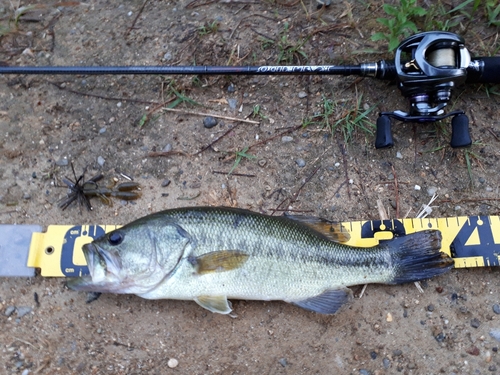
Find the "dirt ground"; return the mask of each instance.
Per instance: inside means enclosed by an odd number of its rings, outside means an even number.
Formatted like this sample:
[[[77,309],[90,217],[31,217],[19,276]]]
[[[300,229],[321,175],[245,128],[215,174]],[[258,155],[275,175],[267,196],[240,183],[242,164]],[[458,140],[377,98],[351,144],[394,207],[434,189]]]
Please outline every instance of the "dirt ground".
[[[499,214],[499,98],[481,85],[457,89],[451,108],[465,110],[471,121],[472,147],[466,151],[449,148],[450,124],[394,124],[395,147],[386,151],[374,149],[374,135],[357,129],[347,142],[340,128],[369,108],[365,125],[372,129],[379,111],[406,109],[406,103],[394,84],[367,78],[328,76],[4,76],[0,77],[0,222],[10,224],[123,224],[158,210],[191,205],[222,205],[246,208],[269,214],[281,214],[283,209],[343,221],[380,218],[376,202],[380,199],[391,217],[414,216],[434,191],[438,192],[432,217]],[[88,305],[85,294],[66,289],[63,278],[5,278],[0,281],[0,373],[5,374],[314,374],[495,374],[500,372],[499,344],[489,333],[500,328],[500,321],[492,306],[499,303],[500,274],[496,268],[457,269],[422,284],[423,294],[412,284],[397,286],[370,285],[350,306],[334,316],[322,316],[282,302],[232,301],[237,318],[210,313],[191,301],[151,301],[125,295],[104,295]],[[282,64],[327,64],[356,63],[391,58],[385,42],[372,42],[370,36],[383,28],[375,19],[384,16],[381,1],[337,1],[318,13],[315,1],[123,1],[91,0],[48,5],[28,11],[0,40],[0,60],[17,65],[276,65],[282,52]],[[61,181],[64,176],[72,178],[71,162],[79,175],[87,167],[87,178],[99,173],[125,181],[120,173],[131,176],[143,186],[141,198],[129,203],[114,199],[112,208],[93,198],[91,212],[72,204],[64,212],[57,203],[68,194]],[[498,27],[488,26],[480,11],[471,19],[463,19],[452,31],[462,33],[473,56],[494,53],[498,47]],[[215,127],[204,128],[204,116],[195,112],[255,121],[259,124],[220,119]],[[0,17],[5,26],[17,1],[0,1]],[[328,123],[342,122],[334,132],[325,121],[325,101],[334,107]],[[162,106],[173,105],[184,112],[161,112]],[[442,3],[449,10],[461,3],[453,0]]]

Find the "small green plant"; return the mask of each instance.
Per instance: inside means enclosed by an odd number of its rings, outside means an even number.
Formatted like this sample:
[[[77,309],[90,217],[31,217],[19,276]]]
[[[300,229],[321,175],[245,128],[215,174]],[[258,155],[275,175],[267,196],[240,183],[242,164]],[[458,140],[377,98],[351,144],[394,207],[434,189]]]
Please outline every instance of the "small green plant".
[[[215,34],[218,30],[219,26],[219,22],[215,20],[214,21],[208,22],[206,23],[202,26],[198,28],[198,34],[202,36],[210,34]]]
[[[175,98],[172,102],[168,104],[167,108],[174,108],[180,104],[183,103],[187,103],[193,105],[199,105],[201,104],[188,97],[182,92],[175,87],[175,80],[170,80],[167,86],[166,93]]]
[[[337,131],[341,133],[346,144],[352,139],[357,129],[372,135],[375,128],[375,124],[371,122],[368,116],[374,109],[376,105],[372,106],[367,109],[362,109],[362,96],[361,94],[354,104],[347,102],[334,101],[323,96],[320,105],[321,111],[303,122],[304,126],[315,124],[327,129],[333,134]]]
[[[258,117],[262,119],[262,120],[266,120],[268,117],[263,114],[262,111],[260,104],[257,104],[253,106],[252,112],[251,116],[254,118]]]
[[[308,39],[301,39],[296,43],[290,41],[288,35],[290,30],[288,22],[284,22],[284,28],[280,33],[279,37],[277,41],[273,40],[263,37],[260,38],[261,44],[261,49],[267,49],[272,47],[277,49],[278,53],[277,64],[285,64],[302,63],[308,59],[307,53],[302,49]]]
[[[245,147],[240,151],[235,152],[235,161],[231,169],[228,173],[228,176],[235,170],[242,160],[244,158],[251,160],[256,158],[256,156],[247,153],[249,147]]]
[[[401,0],[400,5],[396,6],[385,4],[383,5],[383,9],[390,18],[377,18],[377,21],[383,25],[388,29],[388,32],[377,32],[372,37],[373,41],[385,40],[388,41],[388,50],[392,51],[396,49],[400,41],[400,37],[407,37],[414,33],[418,33],[418,29],[414,21],[417,17],[424,17],[428,12],[423,8],[417,5],[417,0]]]
[[[500,5],[497,0],[487,0],[485,6],[485,11],[489,26],[500,26]]]

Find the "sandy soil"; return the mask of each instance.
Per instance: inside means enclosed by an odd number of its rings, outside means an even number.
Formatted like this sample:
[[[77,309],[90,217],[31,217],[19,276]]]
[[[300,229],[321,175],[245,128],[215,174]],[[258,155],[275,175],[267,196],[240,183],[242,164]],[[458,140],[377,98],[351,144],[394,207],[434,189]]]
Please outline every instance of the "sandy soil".
[[[1,76],[0,81],[0,223],[74,224],[95,223],[122,224],[158,210],[189,205],[226,205],[279,214],[281,209],[343,221],[379,218],[376,202],[380,198],[392,217],[414,216],[433,190],[439,194],[432,216],[498,215],[499,99],[479,85],[457,89],[452,108],[465,110],[470,118],[474,145],[467,151],[449,148],[449,123],[421,125],[403,124],[394,125],[395,148],[375,151],[373,135],[358,129],[347,143],[341,131],[331,131],[321,119],[309,120],[322,110],[322,98],[336,105],[329,124],[353,114],[359,101],[360,111],[376,106],[366,117],[373,125],[379,111],[407,108],[395,85],[366,78],[323,76],[213,76],[209,77],[151,76]],[[363,296],[335,316],[321,316],[281,302],[232,301],[237,318],[212,314],[190,301],[147,301],[134,296],[106,295],[87,305],[85,294],[67,290],[62,279],[14,278],[0,280],[0,372],[7,374],[248,374],[395,374],[496,374],[500,368],[499,343],[488,333],[500,327],[493,305],[499,303],[500,274],[496,268],[457,270],[422,284],[425,293],[420,293],[413,284],[398,286],[369,285]],[[373,16],[383,17],[381,2],[339,1],[318,14],[315,1],[280,3],[272,1],[151,1],[133,0],[125,2],[91,0],[85,4],[40,7],[22,16],[17,29],[0,38],[0,59],[11,65],[276,65],[280,51],[290,52],[294,62],[316,64],[373,61],[390,57],[383,42],[371,42],[370,35],[382,29]],[[92,213],[74,205],[63,211],[57,205],[67,192],[60,179],[65,176],[72,178],[71,162],[79,175],[86,167],[88,177],[100,172],[123,181],[120,172],[131,176],[142,185],[142,197],[133,203],[115,200],[112,208],[94,199]],[[473,55],[484,55],[497,49],[498,28],[487,26],[483,14],[477,13],[470,22],[466,19],[452,31],[463,33]],[[179,103],[177,109],[259,121],[259,125],[222,119],[214,128],[204,128],[204,117],[188,113],[160,112],[163,103],[171,104],[177,98],[171,88],[200,104]],[[0,2],[0,19],[12,17],[11,3]],[[170,151],[167,156],[153,157],[152,152]],[[445,8],[452,9],[459,2],[449,1]],[[399,181],[396,195],[394,177]],[[228,173],[239,159],[232,175]]]

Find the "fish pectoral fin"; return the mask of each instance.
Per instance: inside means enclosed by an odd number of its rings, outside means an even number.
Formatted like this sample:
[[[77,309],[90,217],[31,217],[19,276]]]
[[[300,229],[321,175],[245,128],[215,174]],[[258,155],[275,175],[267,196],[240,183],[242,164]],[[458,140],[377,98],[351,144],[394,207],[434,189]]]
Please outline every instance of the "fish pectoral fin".
[[[233,270],[242,266],[248,259],[249,255],[244,252],[236,250],[223,250],[221,251],[217,251],[211,252],[195,257],[189,259],[189,262],[195,267],[197,274],[205,274],[215,272],[223,272]]]
[[[340,243],[348,242],[351,237],[348,229],[340,223],[335,222],[320,218],[310,216],[292,215],[286,215],[286,217],[290,219],[301,223],[319,233],[324,236],[328,239],[335,242]]]
[[[339,289],[327,290],[321,294],[301,301],[292,301],[291,303],[307,310],[312,311],[323,314],[332,314],[336,313],[338,309],[351,300],[353,295],[352,291],[347,287]]]
[[[226,296],[198,296],[193,300],[202,307],[212,312],[216,313],[225,314],[229,314],[232,310],[232,306],[230,301],[228,301]]]

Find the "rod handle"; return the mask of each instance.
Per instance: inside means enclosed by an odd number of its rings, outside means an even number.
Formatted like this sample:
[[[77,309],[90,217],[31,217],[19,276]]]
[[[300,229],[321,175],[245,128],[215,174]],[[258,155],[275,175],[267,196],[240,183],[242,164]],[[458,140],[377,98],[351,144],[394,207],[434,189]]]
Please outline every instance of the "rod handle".
[[[469,130],[469,121],[468,117],[464,114],[459,114],[454,116],[452,120],[452,133],[451,140],[450,144],[452,148],[459,148],[471,146],[472,142]]]
[[[474,58],[472,62],[467,69],[467,83],[500,83],[500,56],[496,56],[492,57],[484,57]]]
[[[394,143],[392,137],[391,124],[391,120],[389,116],[384,115],[380,115],[377,120],[376,127],[376,135],[375,146],[377,149],[384,148],[388,148],[393,147]]]

